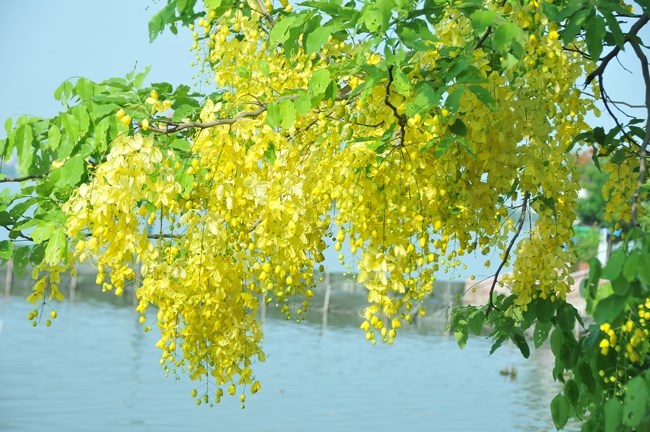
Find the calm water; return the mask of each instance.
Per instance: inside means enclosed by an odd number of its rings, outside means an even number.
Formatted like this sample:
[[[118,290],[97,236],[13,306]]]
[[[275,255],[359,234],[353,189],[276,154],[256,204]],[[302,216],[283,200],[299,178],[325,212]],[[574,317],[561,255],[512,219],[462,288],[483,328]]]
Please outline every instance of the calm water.
[[[352,327],[328,327],[323,331],[318,325],[306,323],[298,324],[270,319],[265,325],[267,362],[257,366],[256,375],[262,382],[262,392],[248,398],[246,409],[241,409],[238,400],[228,398],[216,407],[196,406],[189,393],[195,385],[184,379],[165,378],[159,366],[155,332],[144,334],[132,308],[89,300],[59,305],[59,316],[51,328],[32,328],[26,317],[31,307],[19,296],[0,299],[0,431],[195,431],[218,430],[245,431],[390,431],[413,430],[450,431],[553,431],[548,405],[557,388],[549,378],[549,364],[553,359],[546,350],[539,350],[530,361],[523,360],[514,347],[505,347],[489,358],[489,341],[474,337],[462,352],[452,339],[440,334],[421,334],[415,331],[403,332],[393,346],[369,345],[360,330]],[[504,367],[516,367],[519,375],[513,380],[498,373]]]

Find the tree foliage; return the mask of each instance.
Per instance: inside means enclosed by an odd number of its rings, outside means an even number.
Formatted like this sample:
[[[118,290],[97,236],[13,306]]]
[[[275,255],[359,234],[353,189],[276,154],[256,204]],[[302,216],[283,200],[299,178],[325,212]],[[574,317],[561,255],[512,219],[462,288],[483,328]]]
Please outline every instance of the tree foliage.
[[[439,272],[453,272],[470,253],[501,262],[494,280],[511,287],[509,296],[492,295],[484,307],[457,307],[451,325],[461,345],[487,323],[493,328],[494,350],[510,339],[528,358],[530,330],[537,348],[549,339],[556,361],[552,376],[565,385],[550,406],[558,429],[571,418],[583,419],[585,430],[643,429],[648,422],[650,275],[643,264],[650,261],[650,240],[638,225],[646,198],[647,120],[634,117],[608,131],[590,128],[584,120],[599,98],[615,118],[602,74],[621,49],[632,50],[642,66],[646,106],[650,106],[650,76],[640,31],[650,19],[650,2],[639,0],[631,6],[617,1],[429,0],[306,1],[293,6],[286,1],[170,0],[148,23],[152,40],[166,28],[190,27],[202,73],[212,76],[213,94],[160,83],[145,86],[146,71],[100,82],[81,79],[65,82],[55,91],[64,111],[50,119],[23,116],[5,123],[7,135],[0,148],[5,159],[17,152],[21,177],[1,180],[21,184],[19,193],[1,192],[0,223],[10,234],[0,245],[1,259],[12,259],[20,272],[31,264],[36,282],[29,300],[38,303],[61,298],[58,274],[86,261],[98,267],[97,285],[120,296],[129,282],[138,284],[139,313],[155,306],[164,368],[183,368],[192,379],[208,379],[205,399],[218,401],[225,391],[242,399],[260,389],[252,367],[264,359],[261,324],[255,317],[262,298],[277,305],[288,317],[300,317],[308,307],[329,236],[338,251],[347,246],[358,259],[358,280],[368,289],[368,305],[362,315],[366,340],[392,342],[401,326],[418,313]],[[565,302],[576,252],[571,248],[579,179],[573,150],[578,144],[611,155],[600,167],[610,175],[603,187],[606,220],[623,229],[624,242],[603,269],[592,259],[590,279],[582,288],[595,323],[586,329],[574,307]],[[512,275],[499,275],[507,261],[513,261]],[[584,328],[584,335],[575,337],[576,321]]]

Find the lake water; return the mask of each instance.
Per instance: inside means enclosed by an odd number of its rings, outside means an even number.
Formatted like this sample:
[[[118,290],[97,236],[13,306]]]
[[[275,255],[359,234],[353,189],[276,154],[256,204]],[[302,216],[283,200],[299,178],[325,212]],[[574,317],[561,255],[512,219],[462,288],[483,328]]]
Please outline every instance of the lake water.
[[[325,330],[315,323],[295,323],[269,318],[265,324],[265,347],[267,361],[256,366],[256,376],[262,383],[262,391],[248,399],[243,411],[237,398],[227,398],[215,407],[197,406],[189,392],[197,385],[184,378],[165,377],[159,365],[155,331],[144,333],[133,308],[125,304],[112,304],[89,299],[59,304],[59,315],[50,329],[42,325],[33,329],[26,316],[33,306],[25,302],[23,296],[0,297],[0,432],[29,431],[195,431],[218,430],[241,431],[394,431],[417,430],[444,431],[554,431],[550,417],[549,404],[557,389],[550,376],[551,354],[545,349],[537,351],[526,361],[513,346],[505,347],[488,357],[490,342],[481,338],[471,339],[464,350],[459,350],[453,338],[436,332],[408,331],[401,333],[393,346],[368,344],[359,328],[337,324],[333,317]],[[515,379],[500,374],[500,369],[516,367],[518,373]]]

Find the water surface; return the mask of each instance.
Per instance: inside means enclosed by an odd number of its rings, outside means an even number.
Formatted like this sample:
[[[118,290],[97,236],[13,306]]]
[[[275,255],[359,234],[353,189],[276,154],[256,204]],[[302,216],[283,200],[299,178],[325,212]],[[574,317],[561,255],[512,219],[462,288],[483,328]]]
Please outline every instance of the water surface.
[[[165,377],[158,363],[159,352],[154,346],[157,340],[155,332],[143,333],[137,314],[131,307],[90,300],[59,304],[59,316],[50,329],[42,325],[34,329],[26,317],[31,307],[20,295],[0,299],[0,431],[195,431],[218,430],[247,431],[391,431],[414,430],[449,431],[553,431],[548,405],[557,388],[550,378],[551,355],[546,349],[535,352],[530,360],[523,359],[514,346],[505,347],[488,357],[490,342],[480,338],[471,339],[464,350],[459,350],[453,339],[440,333],[402,332],[393,346],[368,344],[358,328],[330,326],[323,330],[319,325],[270,319],[265,323],[265,347],[267,362],[255,366],[256,377],[262,382],[262,391],[249,397],[243,411],[237,398],[227,398],[216,407],[197,406],[189,393],[197,385],[184,378]],[[517,368],[516,380],[499,374],[502,368]]]

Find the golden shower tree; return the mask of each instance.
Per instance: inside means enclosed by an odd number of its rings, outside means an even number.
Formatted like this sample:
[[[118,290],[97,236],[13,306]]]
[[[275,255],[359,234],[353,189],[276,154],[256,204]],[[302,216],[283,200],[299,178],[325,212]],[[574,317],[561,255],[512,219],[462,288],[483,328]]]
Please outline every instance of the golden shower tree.
[[[201,76],[210,78],[210,93],[161,83],[143,86],[147,71],[97,83],[83,78],[64,82],[55,93],[65,110],[49,119],[24,116],[6,122],[7,138],[0,142],[5,159],[17,153],[21,177],[0,179],[21,184],[20,193],[2,192],[0,223],[10,234],[0,245],[0,258],[13,261],[19,272],[31,264],[36,282],[29,300],[39,305],[29,316],[36,324],[52,300],[61,300],[59,274],[87,261],[98,268],[97,285],[118,295],[137,282],[138,312],[156,308],[164,368],[184,368],[191,378],[211,382],[201,400],[219,400],[225,391],[242,399],[261,388],[253,373],[254,362],[264,360],[261,323],[255,318],[261,299],[277,305],[288,317],[302,317],[322,268],[327,236],[357,257],[358,279],[369,291],[361,325],[367,340],[392,342],[402,326],[424,311],[420,302],[433,291],[438,272],[454,270],[469,253],[500,262],[494,281],[509,286],[509,296],[492,294],[484,307],[456,307],[451,325],[461,345],[486,325],[493,329],[494,349],[511,339],[527,358],[530,351],[525,332],[531,328],[535,347],[549,340],[557,361],[551,375],[565,384],[550,406],[558,429],[570,418],[583,419],[585,430],[629,430],[649,425],[648,328],[650,317],[650,242],[644,229],[647,149],[650,133],[645,117],[620,122],[605,88],[604,71],[622,49],[634,52],[643,73],[637,79],[650,107],[650,76],[642,32],[650,16],[650,2],[539,0],[426,0],[306,1],[293,5],[286,1],[170,0],[148,23],[152,39],[167,27],[187,26],[192,32]],[[603,270],[595,260],[583,291],[595,323],[586,329],[575,309],[565,301],[575,257],[572,242],[578,184],[574,151],[589,145],[609,177],[604,189],[607,217],[620,231],[621,244]],[[616,122],[614,129],[591,128],[584,120],[599,98]],[[583,326],[583,336],[573,335],[576,320]],[[500,270],[511,261],[513,272],[505,277]]]

